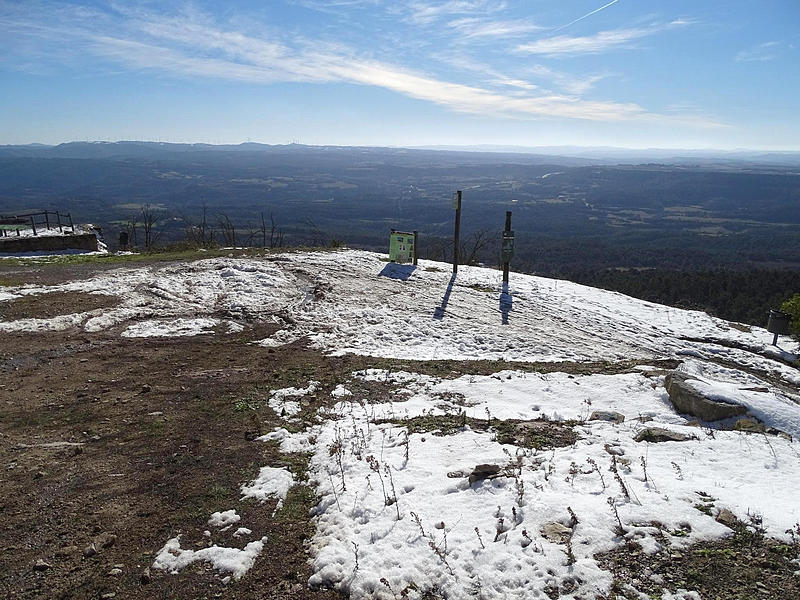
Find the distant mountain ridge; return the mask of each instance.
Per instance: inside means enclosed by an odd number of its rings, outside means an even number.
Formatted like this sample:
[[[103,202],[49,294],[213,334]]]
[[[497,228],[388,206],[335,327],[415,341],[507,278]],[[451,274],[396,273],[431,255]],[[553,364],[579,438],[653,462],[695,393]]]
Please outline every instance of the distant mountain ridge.
[[[0,146],[0,157],[13,158],[27,157],[32,158],[117,159],[135,158],[140,159],[158,159],[196,153],[288,155],[294,157],[301,155],[315,156],[335,154],[339,156],[351,155],[362,160],[366,154],[378,158],[401,158],[408,162],[428,161],[452,163],[468,163],[479,161],[484,164],[510,163],[533,164],[550,164],[569,167],[599,165],[607,162],[585,157],[576,157],[518,152],[478,152],[466,150],[443,150],[419,148],[354,146],[314,146],[298,144],[271,145],[251,142],[219,145],[199,143],[192,144],[140,141],[120,141],[116,142],[70,142],[52,146],[36,144]]]

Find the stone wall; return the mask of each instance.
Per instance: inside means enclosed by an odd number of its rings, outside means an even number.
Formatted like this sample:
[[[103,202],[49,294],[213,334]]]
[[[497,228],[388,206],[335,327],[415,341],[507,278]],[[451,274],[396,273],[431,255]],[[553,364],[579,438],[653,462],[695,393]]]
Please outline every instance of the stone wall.
[[[85,234],[65,235],[54,236],[0,237],[0,253],[56,252],[68,250],[75,250],[89,252],[98,250],[98,241],[94,232]]]

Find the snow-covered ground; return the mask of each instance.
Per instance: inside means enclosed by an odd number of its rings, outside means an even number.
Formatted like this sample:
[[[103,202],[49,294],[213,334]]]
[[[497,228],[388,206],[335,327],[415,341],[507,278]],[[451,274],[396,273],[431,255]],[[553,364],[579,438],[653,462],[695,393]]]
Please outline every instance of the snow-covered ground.
[[[671,356],[678,354],[713,354],[734,360],[761,355],[789,358],[797,348],[783,337],[783,350],[771,346],[772,335],[757,326],[744,331],[705,313],[672,308],[565,281],[513,274],[507,295],[501,293],[501,273],[492,269],[462,266],[454,278],[446,264],[422,260],[417,268],[385,262],[379,254],[356,251],[293,253],[267,259],[209,259],[175,265],[126,268],[105,272],[91,279],[47,287],[4,288],[0,301],[21,295],[63,291],[76,291],[117,295],[121,303],[115,308],[53,318],[0,322],[0,330],[57,330],[78,325],[91,332],[126,324],[128,335],[184,335],[208,331],[208,322],[198,320],[199,327],[165,327],[164,320],[217,318],[224,321],[269,317],[286,326],[263,344],[277,346],[305,336],[324,351],[412,359],[500,359],[512,361],[614,360]],[[282,323],[277,313],[289,314],[293,324]],[[325,298],[315,298],[314,290],[321,290]]]
[[[784,338],[777,349],[765,329],[734,325],[699,312],[675,309],[563,281],[512,274],[509,289],[502,293],[499,271],[463,266],[454,278],[448,265],[421,260],[419,267],[386,263],[374,252],[342,251],[299,253],[248,259],[217,258],[175,265],[123,268],[59,286],[3,288],[0,303],[24,295],[69,291],[118,295],[117,307],[53,318],[0,322],[0,331],[82,328],[88,331],[114,330],[125,336],[178,336],[230,331],[265,319],[280,326],[278,333],[260,343],[274,348],[303,337],[324,352],[410,359],[503,359],[508,368],[490,376],[466,375],[449,381],[411,372],[360,371],[331,391],[336,407],[308,431],[292,434],[282,428],[253,443],[278,440],[283,451],[311,452],[309,479],[322,500],[314,511],[318,529],[311,546],[314,569],[310,584],[333,586],[358,598],[417,597],[434,586],[451,598],[545,598],[547,589],[571,590],[561,597],[608,591],[612,578],[596,561],[595,554],[621,547],[625,539],[636,539],[647,552],[659,549],[667,538],[674,547],[731,534],[714,516],[724,507],[742,519],[759,513],[770,535],[782,536],[800,520],[795,481],[800,481],[800,451],[792,438],[800,437],[800,371],[786,363],[796,359],[797,345]],[[379,419],[461,414],[473,419],[577,421],[575,444],[545,451],[500,444],[495,433],[464,427],[448,435],[411,433],[400,423],[376,423]],[[789,435],[785,437],[696,427],[673,407],[664,388],[664,373],[645,364],[668,357],[682,361],[678,369],[708,396],[742,405],[756,419]],[[182,549],[178,537],[167,540],[153,565],[174,572],[197,560],[209,561],[226,576],[240,578],[255,564],[264,542],[252,539],[242,548],[216,546],[196,552]],[[629,373],[580,375],[558,372],[542,374],[515,368],[516,361],[621,361],[633,359],[646,363]],[[242,482],[242,497],[282,499],[294,479],[287,470],[264,467],[253,482]],[[308,381],[304,387],[273,390],[267,405],[280,416],[292,420],[304,395],[320,392],[318,382]],[[365,380],[391,387],[393,402],[367,405],[357,390]],[[660,427],[689,437],[684,441],[653,443],[633,439],[644,427]],[[470,483],[467,477],[478,464],[500,465],[501,476]],[[588,419],[597,410],[620,412],[622,423]],[[222,507],[214,520],[232,527],[233,507]],[[558,522],[571,545],[551,533]],[[248,529],[240,526],[235,537],[246,543]]]

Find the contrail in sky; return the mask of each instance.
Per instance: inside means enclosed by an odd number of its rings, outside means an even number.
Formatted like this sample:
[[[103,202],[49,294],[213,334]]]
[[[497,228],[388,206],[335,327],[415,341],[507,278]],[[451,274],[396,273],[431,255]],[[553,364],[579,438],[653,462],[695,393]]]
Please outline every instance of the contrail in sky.
[[[601,11],[618,2],[620,0],[612,0],[612,1],[572,21],[555,29],[554,32],[559,31],[576,23],[584,19]]]

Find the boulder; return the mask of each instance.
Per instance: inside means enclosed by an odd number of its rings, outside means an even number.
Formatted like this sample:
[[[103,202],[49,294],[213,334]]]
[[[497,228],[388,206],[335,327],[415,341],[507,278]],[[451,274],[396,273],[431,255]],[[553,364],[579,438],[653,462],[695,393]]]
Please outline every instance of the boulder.
[[[667,429],[656,427],[649,427],[642,430],[635,436],[634,440],[638,442],[646,441],[649,442],[656,443],[672,441],[685,441],[696,438],[682,433],[671,431]]]
[[[619,424],[625,421],[625,416],[620,413],[613,411],[606,411],[598,410],[600,411],[595,411],[590,415],[589,420],[598,420],[610,422]]]
[[[665,386],[672,404],[679,412],[695,416],[705,421],[715,421],[745,414],[747,409],[741,405],[710,398],[690,384],[692,380],[686,375],[672,371],[665,379]]]

